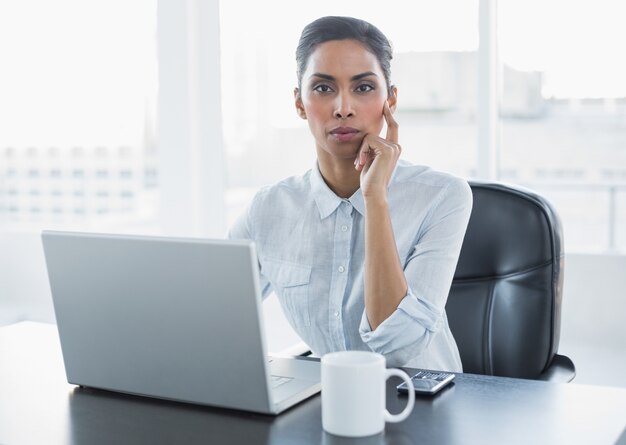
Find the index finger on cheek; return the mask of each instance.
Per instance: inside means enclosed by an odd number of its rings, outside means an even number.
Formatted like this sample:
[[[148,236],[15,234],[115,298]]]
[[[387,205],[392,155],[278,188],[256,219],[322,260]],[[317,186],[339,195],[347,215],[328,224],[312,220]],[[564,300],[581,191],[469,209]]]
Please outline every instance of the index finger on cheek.
[[[385,118],[387,125],[387,134],[385,139],[393,143],[398,143],[398,125],[393,116],[390,109],[387,101],[385,101],[383,110],[383,114]]]

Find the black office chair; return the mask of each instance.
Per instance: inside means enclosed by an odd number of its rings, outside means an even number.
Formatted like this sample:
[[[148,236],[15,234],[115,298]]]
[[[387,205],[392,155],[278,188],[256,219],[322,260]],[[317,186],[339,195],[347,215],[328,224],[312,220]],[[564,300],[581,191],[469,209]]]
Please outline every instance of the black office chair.
[[[561,222],[553,206],[542,196],[521,187],[499,183],[470,182],[474,199],[472,212],[446,307],[451,330],[459,347],[464,372],[491,375],[568,382],[575,377],[575,365],[568,357],[557,354],[560,330],[563,276],[563,251]]]

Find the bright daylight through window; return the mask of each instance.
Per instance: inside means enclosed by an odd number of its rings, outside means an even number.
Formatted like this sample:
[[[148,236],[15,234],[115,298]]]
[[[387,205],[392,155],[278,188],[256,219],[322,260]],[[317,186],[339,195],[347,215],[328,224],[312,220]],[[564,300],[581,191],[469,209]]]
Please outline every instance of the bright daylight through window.
[[[0,156],[0,227],[10,230],[35,230],[58,227],[91,229],[154,224],[159,214],[157,115],[157,0],[93,2],[75,0],[0,2]],[[404,159],[471,179],[478,177],[477,124],[480,120],[478,83],[479,0],[411,1],[390,0],[383,5],[372,0],[318,1],[314,7],[295,7],[291,1],[258,2],[237,0],[220,2],[223,133],[226,164],[226,204],[227,225],[237,217],[259,187],[308,170],[315,161],[314,143],[305,122],[295,114],[292,89],[296,86],[295,48],[303,26],[322,15],[352,15],[372,22],[390,38],[395,49],[391,80],[398,88],[398,119]],[[626,60],[621,55],[626,34],[612,1],[527,0],[498,2],[499,103],[497,153],[497,179],[530,187],[552,200],[563,219],[567,252],[626,252],[626,82]]]
[[[614,1],[533,0],[521,2],[499,1],[499,40],[502,70],[500,165],[501,179],[529,186],[549,198],[556,206],[563,221],[566,251],[613,252],[626,250],[626,81],[626,59],[622,56],[626,33],[619,14],[615,14]]]
[[[0,129],[0,227],[11,231],[62,228],[92,229],[146,222],[154,218],[157,199],[155,120],[157,81],[156,54],[156,0],[89,2],[75,0],[29,1],[0,3]]]

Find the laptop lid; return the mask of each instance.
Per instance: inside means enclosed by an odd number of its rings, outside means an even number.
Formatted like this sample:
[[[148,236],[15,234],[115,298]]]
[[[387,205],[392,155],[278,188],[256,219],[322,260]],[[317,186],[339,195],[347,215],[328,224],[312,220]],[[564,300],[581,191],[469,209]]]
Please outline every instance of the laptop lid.
[[[79,385],[167,399],[269,413],[278,411],[272,398],[270,373],[266,354],[256,252],[252,241],[195,239],[44,231],[42,235],[45,256],[68,382]]]

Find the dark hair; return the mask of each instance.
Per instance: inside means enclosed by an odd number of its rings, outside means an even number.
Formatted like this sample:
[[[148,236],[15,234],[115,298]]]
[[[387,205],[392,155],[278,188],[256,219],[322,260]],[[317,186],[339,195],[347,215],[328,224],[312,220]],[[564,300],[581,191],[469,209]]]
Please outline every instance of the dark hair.
[[[375,26],[363,20],[350,17],[332,16],[326,16],[313,21],[303,29],[296,52],[298,86],[301,87],[302,76],[306,69],[309,57],[318,45],[328,41],[350,39],[356,40],[365,46],[370,52],[376,56],[384,75],[389,94],[392,86],[390,80],[390,62],[392,58],[392,46],[386,36]]]

